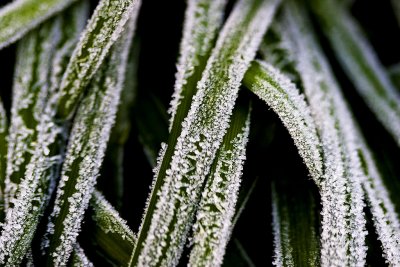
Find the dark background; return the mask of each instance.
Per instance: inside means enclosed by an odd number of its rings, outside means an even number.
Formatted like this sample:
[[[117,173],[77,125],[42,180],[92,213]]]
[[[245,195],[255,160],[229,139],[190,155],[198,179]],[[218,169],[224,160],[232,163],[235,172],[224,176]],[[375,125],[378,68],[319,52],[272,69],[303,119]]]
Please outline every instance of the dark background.
[[[310,191],[318,199],[316,187],[309,178],[306,170],[286,130],[282,125],[276,115],[261,102],[243,89],[240,94],[240,99],[252,98],[253,107],[251,135],[247,154],[248,158],[244,171],[242,196],[257,177],[257,185],[233,233],[233,239],[239,240],[256,266],[269,266],[272,260],[271,197],[271,181],[283,181],[288,188],[287,194],[298,190]],[[136,103],[132,110],[132,116],[148,116],[149,109],[142,105],[151,99],[157,99],[165,113],[173,91],[176,59],[177,59],[185,5],[185,1],[158,1],[144,0],[140,13],[137,31],[137,43],[140,48],[138,68],[138,81]],[[400,157],[399,149],[393,139],[383,128],[359,96],[335,59],[326,39],[320,34],[322,44],[329,58],[348,101],[371,147],[390,186],[397,188],[400,175],[400,167],[392,162],[396,162]],[[400,62],[400,30],[390,5],[390,1],[357,0],[352,9],[354,16],[359,20],[383,64],[387,66]],[[151,167],[146,158],[138,138],[139,132],[134,119],[125,154],[125,194],[121,212],[123,218],[127,219],[130,226],[136,232],[139,226],[145,202],[153,176]],[[11,101],[10,95],[12,86],[15,56],[15,44],[0,51],[0,94],[7,110],[9,110]],[[381,257],[380,244],[375,239],[371,225],[369,225],[369,240],[370,248],[368,255],[371,266],[383,266],[384,262]],[[228,248],[226,265],[242,265],[233,255],[237,249],[232,241]],[[160,141],[167,138],[167,121],[159,123]],[[105,263],[94,255],[88,255],[93,257],[95,263]],[[396,203],[400,203],[399,196],[394,196]],[[183,257],[182,266],[187,258]],[[4,5],[8,1],[3,1],[0,5]],[[94,7],[97,1],[92,1]]]

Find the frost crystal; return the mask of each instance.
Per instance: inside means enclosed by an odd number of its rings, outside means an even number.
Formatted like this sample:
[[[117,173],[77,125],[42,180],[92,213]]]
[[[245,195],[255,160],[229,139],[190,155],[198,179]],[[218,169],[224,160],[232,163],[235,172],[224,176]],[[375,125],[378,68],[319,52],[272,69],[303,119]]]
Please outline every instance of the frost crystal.
[[[171,130],[175,116],[183,98],[188,97],[195,93],[195,89],[197,81],[197,76],[203,71],[212,48],[219,28],[222,22],[224,12],[223,11],[226,4],[226,0],[192,0],[187,2],[187,7],[185,15],[185,20],[182,38],[180,48],[180,55],[177,66],[175,89],[169,112],[171,114],[170,123]]]
[[[33,0],[16,0],[0,9],[0,49],[5,47],[18,40],[26,34],[30,30],[31,30],[50,17],[64,9],[77,0],[43,0],[39,1]]]
[[[170,148],[173,155],[170,163],[162,163],[162,165],[167,164],[165,174],[160,172],[150,199],[148,211],[142,225],[138,239],[139,246],[135,249],[130,266],[143,266],[176,265],[181,254],[191,221],[194,215],[196,204],[199,200],[201,187],[207,174],[229,124],[229,118],[232,112],[242,78],[255,54],[264,33],[272,18],[279,1],[254,1],[242,0],[237,3],[222,30],[216,45],[209,59],[201,80],[197,83],[197,91],[188,114],[182,125],[182,130],[175,146]]]
[[[231,232],[233,227],[232,220],[235,213],[235,207],[237,200],[237,196],[241,180],[243,165],[245,158],[246,146],[248,139],[250,119],[250,112],[242,129],[237,133],[229,131],[218,153],[201,197],[196,217],[196,221],[193,227],[194,234],[193,241],[194,245],[191,252],[189,262],[189,266],[221,266],[227,243],[230,238]],[[232,123],[237,123],[238,119],[234,112]]]
[[[80,105],[74,120],[69,143],[62,169],[61,178],[57,189],[56,198],[47,233],[49,240],[45,239],[43,246],[49,246],[49,251],[53,266],[61,266],[67,263],[79,232],[84,213],[89,203],[104,156],[111,129],[114,123],[121,92],[123,86],[129,50],[135,26],[139,3],[136,3],[134,14],[126,25],[126,30],[113,48],[107,61],[95,76],[87,94]]]
[[[14,116],[13,131],[10,135],[10,163],[9,174],[23,166],[24,171],[18,179],[18,184],[8,179],[8,195],[11,199],[10,206],[7,212],[0,238],[0,265],[18,265],[24,256],[30,244],[43,209],[54,186],[55,178],[58,174],[62,156],[58,147],[63,140],[60,136],[64,135],[63,129],[53,123],[55,110],[54,105],[57,99],[59,77],[63,70],[62,66],[66,58],[70,57],[71,47],[76,43],[79,33],[83,27],[88,6],[84,2],[70,9],[62,16],[56,18],[21,42],[20,57],[17,67],[16,84],[14,91],[14,97],[12,116]],[[39,56],[50,61],[38,63],[38,70],[33,67],[37,58],[28,54],[33,53],[34,46],[40,52]],[[43,76],[49,73],[51,67],[50,86]],[[19,112],[33,120],[25,122]],[[69,24],[68,31],[62,31],[65,22]],[[25,114],[27,107],[31,110],[31,114]],[[47,58],[44,53],[50,54],[52,58]],[[34,38],[35,34],[39,37],[41,33],[43,38]],[[21,147],[24,142],[30,147]],[[46,28],[48,32],[48,36],[43,32]],[[29,133],[29,140],[21,139],[25,138]],[[21,98],[21,102],[14,101]],[[34,122],[34,127],[30,125]]]
[[[102,0],[97,6],[89,22],[85,31],[81,36],[81,38],[72,55],[69,63],[63,77],[60,88],[61,94],[58,105],[58,111],[57,115],[62,119],[71,119],[76,108],[79,100],[85,88],[98,70],[109,51],[111,47],[116,41],[121,34],[127,21],[132,17],[137,16],[132,13],[136,13],[140,4],[140,0]]]

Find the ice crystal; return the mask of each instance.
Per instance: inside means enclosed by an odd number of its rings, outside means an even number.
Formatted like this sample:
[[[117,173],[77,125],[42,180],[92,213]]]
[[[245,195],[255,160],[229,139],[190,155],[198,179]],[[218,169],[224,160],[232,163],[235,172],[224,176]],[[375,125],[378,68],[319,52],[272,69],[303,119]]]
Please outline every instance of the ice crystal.
[[[43,0],[39,1],[33,0],[16,0],[0,9],[0,49],[5,47],[18,40],[22,37],[29,31],[36,27],[41,23],[58,12],[61,11],[77,0]]]
[[[84,213],[89,203],[104,156],[107,144],[117,111],[121,91],[123,86],[129,50],[136,22],[136,16],[140,3],[136,3],[134,14],[126,25],[126,30],[113,48],[105,65],[99,71],[92,82],[88,93],[83,100],[77,112],[74,122],[68,147],[62,169],[61,178],[57,190],[55,203],[48,229],[49,243],[45,240],[43,246],[49,246],[52,262],[56,266],[64,265],[68,261],[79,232]]]
[[[194,244],[190,255],[189,266],[221,266],[227,243],[230,237],[233,226],[232,222],[235,212],[235,207],[237,200],[237,196],[241,180],[243,166],[245,158],[246,146],[248,139],[250,119],[249,113],[242,129],[237,133],[228,133],[216,157],[215,161],[202,194],[193,229],[194,233],[193,242]],[[236,122],[241,120],[234,116],[234,121]]]
[[[242,1],[238,2],[223,28],[200,81],[197,85],[197,91],[188,114],[182,125],[182,130],[175,146],[171,162],[165,172],[165,178],[161,176],[163,182],[152,194],[147,216],[151,216],[151,222],[147,225],[145,219],[139,234],[138,241],[140,245],[136,247],[130,264],[136,266],[176,265],[181,253],[189,228],[188,222],[193,218],[196,204],[199,199],[199,192],[224,135],[229,124],[229,120],[237,95],[240,84],[245,72],[254,56],[263,35],[272,18],[279,1]]]

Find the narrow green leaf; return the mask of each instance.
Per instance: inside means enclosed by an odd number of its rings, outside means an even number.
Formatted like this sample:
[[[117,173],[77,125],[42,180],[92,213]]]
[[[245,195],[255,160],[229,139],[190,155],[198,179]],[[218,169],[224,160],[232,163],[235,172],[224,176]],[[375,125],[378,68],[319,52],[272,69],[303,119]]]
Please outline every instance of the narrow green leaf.
[[[241,180],[243,166],[246,156],[246,147],[248,139],[250,124],[250,109],[243,110],[238,106],[233,113],[230,127],[224,137],[221,147],[218,151],[203,191],[193,227],[193,246],[189,258],[189,266],[219,266],[222,264],[226,246],[229,240],[233,226],[232,224]]]
[[[88,23],[87,27],[73,53],[67,68],[65,72],[60,86],[61,94],[58,104],[58,110],[57,115],[59,119],[71,119],[85,88],[101,65],[111,47],[117,40],[121,34],[127,21],[137,13],[140,5],[140,0],[122,0],[118,1],[108,0],[101,0]]]
[[[389,67],[388,70],[388,74],[392,82],[396,87],[399,91],[400,89],[400,63],[398,63],[394,65]]]
[[[359,93],[389,133],[391,133],[398,145],[400,145],[400,95],[392,83],[369,42],[365,37],[356,21],[349,15],[348,11],[335,4],[335,2],[330,0],[315,0],[313,5],[315,12],[320,20],[326,34],[340,62],[357,89]]]
[[[59,78],[64,69],[64,63],[72,51],[73,45],[77,42],[78,36],[84,25],[87,11],[87,2],[83,1],[70,9],[64,14],[56,18],[40,29],[32,33],[21,42],[19,52],[19,62],[17,62],[16,83],[14,89],[14,99],[9,137],[11,151],[8,152],[10,163],[8,174],[12,174],[16,168],[24,168],[24,172],[15,177],[14,181],[9,180],[12,186],[6,185],[9,189],[15,191],[15,195],[8,195],[13,198],[7,211],[6,218],[0,238],[0,265],[19,265],[29,247],[44,208],[48,200],[57,176],[62,157],[62,150],[59,146],[59,142],[64,142],[63,131],[53,123],[54,107],[54,98],[57,99]]]
[[[201,79],[201,75],[205,68],[212,49],[215,43],[216,36],[222,22],[224,13],[224,9],[226,5],[227,0],[202,0],[198,1],[192,0],[187,2],[184,26],[180,47],[180,56],[178,60],[175,87],[174,93],[169,112],[171,114],[170,123],[170,130],[179,133],[181,129],[181,124],[189,110],[193,95],[195,94],[197,82]]]
[[[42,0],[38,1],[34,0],[16,0],[0,9],[0,49],[1,49],[20,39],[29,31],[36,27],[50,17],[66,8],[77,0]]]
[[[243,199],[239,193],[238,205],[237,203],[238,206],[236,210],[235,215],[232,221],[232,226],[234,227],[239,219],[247,204],[249,199],[253,192],[256,186],[258,181],[258,176],[253,182],[250,187],[245,192],[244,190],[245,194],[244,196]]]
[[[103,255],[105,255],[117,265],[122,266],[126,265],[129,261],[135,242],[136,238],[130,228],[127,226],[126,221],[121,218],[118,213],[99,192],[95,190],[90,201],[90,206],[93,211],[92,217],[94,230],[93,228],[89,234],[92,240]]]
[[[312,177],[319,185],[323,174],[323,165],[320,147],[320,140],[316,130],[316,126],[313,119],[309,108],[296,86],[285,76],[281,72],[265,62],[259,61],[254,61],[248,70],[243,80],[243,84],[269,105],[278,115],[289,132],[297,147],[300,154],[309,170]]]
[[[274,239],[274,266],[320,266],[319,261],[320,252],[319,241],[317,236],[318,232],[316,221],[317,217],[315,213],[315,202],[310,192],[305,189],[294,186],[280,184],[286,190],[276,189],[274,185],[272,188],[272,224]]]
[[[323,146],[325,171],[320,189],[322,208],[321,265],[329,265],[361,266],[365,265],[367,247],[365,243],[366,229],[366,223],[363,211],[365,205],[361,182],[362,178],[361,163],[357,154],[357,137],[354,130],[356,127],[352,119],[352,115],[345,102],[328,62],[319,46],[315,37],[305,9],[299,4],[293,1],[289,1],[285,7],[281,28],[285,30],[284,39],[292,45],[288,48],[295,59],[295,63],[303,85],[304,91],[311,108]]]
[[[126,28],[112,50],[107,61],[95,76],[86,95],[78,109],[71,132],[68,148],[62,170],[61,179],[58,185],[55,202],[53,210],[43,245],[48,248],[49,256],[47,263],[50,266],[61,266],[67,263],[80,230],[84,212],[88,206],[104,156],[112,127],[114,123],[120,97],[125,78],[128,55],[135,26],[138,7],[126,25]]]
[[[85,254],[83,249],[77,244],[76,244],[74,248],[74,250],[71,257],[72,259],[70,265],[72,267],[92,267],[94,266],[90,260],[89,260]]]
[[[156,178],[139,233],[137,245],[132,256],[131,266],[145,266],[176,265],[181,253],[200,194],[200,190],[208,173],[229,124],[229,118],[233,109],[240,83],[260,43],[262,37],[272,19],[279,1],[242,0],[237,3],[222,30],[201,79],[197,85],[197,91],[193,99],[189,112],[182,125],[182,130],[177,140],[172,141],[162,150],[159,163],[155,171]]]

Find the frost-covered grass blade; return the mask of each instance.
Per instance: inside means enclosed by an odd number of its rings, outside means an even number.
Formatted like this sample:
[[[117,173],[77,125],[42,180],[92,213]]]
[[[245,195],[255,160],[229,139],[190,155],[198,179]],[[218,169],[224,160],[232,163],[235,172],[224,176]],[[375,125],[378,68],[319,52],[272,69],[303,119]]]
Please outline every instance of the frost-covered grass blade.
[[[189,112],[182,125],[182,130],[174,146],[169,144],[156,170],[156,178],[140,230],[138,237],[138,242],[132,256],[131,266],[143,266],[176,265],[179,258],[190,226],[189,222],[194,216],[195,208],[200,196],[200,189],[210,169],[211,164],[228,126],[229,120],[241,81],[245,72],[254,56],[263,35],[272,18],[279,1],[263,1],[239,1],[234,8],[223,28],[200,80],[197,85],[197,91],[193,99]]]
[[[8,173],[8,194],[10,207],[7,212],[0,239],[0,263],[7,265],[18,265],[22,259],[31,242],[43,210],[45,206],[57,175],[61,158],[58,141],[62,131],[52,123],[52,115],[54,110],[51,99],[57,96],[59,78],[65,58],[68,58],[83,26],[87,10],[86,2],[82,2],[71,8],[63,15],[57,17],[26,37],[20,45],[20,57],[15,78],[16,82],[14,89],[14,100],[12,110],[12,130],[9,135],[10,144],[9,161],[10,167]],[[12,173],[21,167],[24,171],[15,176],[14,182],[10,178]],[[69,27],[66,31],[60,30],[68,23]]]
[[[201,78],[202,73],[205,68],[212,49],[215,43],[216,36],[222,22],[226,0],[204,0],[196,1],[192,0],[187,2],[183,35],[180,46],[180,56],[178,60],[175,87],[173,98],[169,112],[171,114],[170,123],[170,127],[171,135],[178,135],[181,129],[181,124],[189,110],[192,98],[196,91],[196,87],[197,83]]]
[[[231,125],[226,134],[212,166],[202,193],[193,228],[193,237],[192,241],[193,245],[189,259],[189,266],[219,266],[222,264],[226,246],[229,240],[233,226],[232,224],[241,180],[243,166],[246,156],[246,146],[248,138],[250,123],[250,109],[244,110],[240,107],[234,110],[232,117]]]
[[[360,27],[354,19],[349,15],[348,11],[335,4],[335,2],[330,0],[315,0],[313,7],[335,52],[335,53],[343,67],[354,84],[359,93],[383,125],[392,135],[399,146],[400,144],[400,94],[391,81],[369,42],[365,37]]]
[[[281,178],[278,182],[282,185],[272,187],[272,225],[274,240],[274,266],[319,266],[320,257],[320,252],[318,236],[318,230],[316,220],[316,205],[311,192],[296,183],[288,182],[285,186],[285,182],[281,183]]]
[[[66,8],[77,0],[43,0],[39,1],[35,0],[16,0],[0,9],[0,49],[1,49],[20,39],[29,31],[36,27],[50,17]]]
[[[4,191],[6,171],[7,153],[7,140],[6,140],[8,125],[7,116],[1,98],[0,99],[0,223],[3,222],[4,216]]]
[[[91,239],[96,245],[103,255],[107,255],[108,259],[112,260],[116,265],[121,266],[126,265],[130,258],[132,250],[133,250],[136,238],[131,229],[127,226],[126,221],[121,218],[118,213],[98,191],[95,190],[90,201],[90,205],[92,212],[93,228],[89,235]]]
[[[354,131],[354,125],[351,114],[346,104],[326,59],[320,49],[305,11],[303,7],[293,1],[289,1],[285,8],[281,28],[286,31],[283,37],[292,45],[288,47],[295,60],[296,68],[301,78],[302,84],[321,138],[324,158],[324,176],[320,188],[322,210],[321,264],[339,266],[343,264],[347,266],[363,266],[366,260],[365,229],[365,220],[363,212],[364,200],[361,185],[362,174],[360,169],[361,164],[357,154],[357,138]]]
[[[127,21],[137,13],[140,5],[140,0],[123,0],[119,1],[105,0],[101,0],[93,14],[72,55],[70,61],[62,79],[61,86],[61,96],[57,105],[58,110],[57,115],[59,119],[71,119],[84,90],[99,68],[109,51],[111,47],[117,40],[121,34]]]
[[[58,185],[54,207],[48,227],[47,236],[43,242],[44,247],[48,247],[49,257],[47,264],[51,266],[65,265],[69,258],[79,233],[84,213],[89,203],[98,176],[117,111],[120,96],[124,83],[129,50],[136,22],[137,9],[126,25],[126,29],[111,51],[108,59],[93,79],[87,94],[82,101],[75,117],[68,148],[62,170],[60,183]]]

